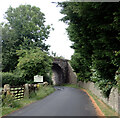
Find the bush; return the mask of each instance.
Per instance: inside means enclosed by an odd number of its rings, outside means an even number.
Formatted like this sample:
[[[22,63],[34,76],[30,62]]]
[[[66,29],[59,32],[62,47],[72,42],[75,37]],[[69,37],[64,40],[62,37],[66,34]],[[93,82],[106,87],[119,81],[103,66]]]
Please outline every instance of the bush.
[[[41,51],[41,49],[40,48],[36,48],[36,49],[25,50],[21,50],[17,51],[19,58],[17,66],[17,70],[20,76],[24,78],[25,78],[26,81],[30,83],[32,83],[34,79],[35,74],[36,75],[40,75],[43,76],[50,72],[51,71],[52,63],[52,58],[48,56],[46,52]],[[47,77],[44,78],[48,79]]]
[[[52,80],[51,75],[44,75],[44,81],[47,81],[51,86],[53,84]]]
[[[6,84],[11,84],[9,85],[14,86],[23,85],[25,82],[22,78],[17,75],[14,74],[9,72],[2,72],[2,86],[4,86]]]

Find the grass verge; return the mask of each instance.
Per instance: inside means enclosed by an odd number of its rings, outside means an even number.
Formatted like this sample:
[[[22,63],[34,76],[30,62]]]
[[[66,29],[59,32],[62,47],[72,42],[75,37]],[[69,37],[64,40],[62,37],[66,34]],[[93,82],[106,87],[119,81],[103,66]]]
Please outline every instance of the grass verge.
[[[9,103],[3,106],[2,107],[2,116],[6,115],[21,108],[34,102],[38,100],[42,99],[55,91],[55,89],[51,86],[44,86],[46,87],[41,87],[36,93],[32,93],[30,94],[30,98],[22,98],[24,99],[14,101],[12,104],[12,101],[10,105]],[[10,100],[9,98],[8,100]]]
[[[115,117],[119,115],[111,108],[102,101],[95,95],[89,90],[84,89],[88,92],[88,93],[94,100],[102,112],[105,116],[112,116],[112,118],[114,118],[115,115]],[[64,86],[68,87],[79,88],[77,89],[82,89],[84,88],[80,88],[78,85],[66,84]]]
[[[89,94],[95,101],[97,105],[98,105],[101,111],[102,111],[105,116],[112,116],[112,118],[114,118],[114,116],[118,116],[118,115],[115,111],[102,101],[95,95],[90,91],[88,90],[86,90]]]

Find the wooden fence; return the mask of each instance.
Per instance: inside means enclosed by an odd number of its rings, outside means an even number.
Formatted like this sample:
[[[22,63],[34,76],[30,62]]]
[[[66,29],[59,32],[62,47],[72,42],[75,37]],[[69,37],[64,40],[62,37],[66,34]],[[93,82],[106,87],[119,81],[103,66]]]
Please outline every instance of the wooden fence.
[[[20,100],[20,99],[24,98],[24,94],[25,88],[26,87],[22,86],[17,87],[13,86],[11,87],[10,88],[10,92],[15,98],[16,99]]]
[[[16,101],[16,99],[19,100],[25,97],[26,95],[28,98],[31,93],[36,91],[37,89],[38,91],[37,84],[26,84],[22,86],[11,86],[7,84],[7,86],[6,84],[2,90],[2,94],[6,95],[9,94],[13,96]]]

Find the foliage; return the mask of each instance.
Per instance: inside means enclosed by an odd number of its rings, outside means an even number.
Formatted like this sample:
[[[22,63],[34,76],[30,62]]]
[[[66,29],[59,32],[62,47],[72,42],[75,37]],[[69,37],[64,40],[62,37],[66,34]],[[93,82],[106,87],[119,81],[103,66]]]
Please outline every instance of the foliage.
[[[13,107],[11,108],[19,107],[20,107],[20,106],[19,102],[15,101],[13,96],[9,95],[5,96],[6,95],[2,95],[2,106]]]
[[[66,59],[62,56],[57,56],[54,58],[60,59],[64,59],[62,60]]]
[[[50,86],[45,86],[47,87],[41,87],[38,91],[36,96],[35,97],[36,100],[39,100],[45,97],[51,93],[55,91],[55,89],[54,88]]]
[[[32,48],[39,47],[42,49],[40,50],[44,50],[48,51],[49,46],[45,44],[46,39],[49,37],[50,29],[51,31],[51,26],[49,25],[45,25],[45,18],[44,14],[40,11],[40,8],[34,6],[28,5],[20,5],[19,7],[15,8],[9,7],[5,14],[5,18],[7,21],[7,23],[3,23],[1,24],[2,28],[2,46],[3,52],[2,50],[3,64],[3,68],[2,66],[3,71],[13,71],[15,68],[18,62],[18,57],[16,53],[16,50],[25,49],[30,49],[32,46]]]
[[[36,92],[32,91],[29,95],[29,98],[35,98],[36,96]]]
[[[120,21],[119,23],[120,17],[120,4],[116,3],[89,3],[83,2],[85,3],[75,2],[63,2],[57,4],[62,7],[61,13],[65,15],[61,20],[68,24],[67,33],[68,31],[69,38],[73,43],[72,47],[75,51],[74,55],[72,56],[71,63],[78,76],[79,80],[86,81],[91,81],[97,83],[100,88],[103,92],[105,94],[108,96],[111,88],[118,83],[115,79],[115,73],[118,69],[120,65],[120,56],[118,52],[120,51]],[[91,71],[95,69],[95,72]]]
[[[10,84],[11,86],[15,86],[22,85],[26,82],[22,79],[23,78],[18,75],[13,73],[7,72],[4,72],[0,73],[1,75],[2,73],[2,86],[4,86],[6,84]]]
[[[51,53],[51,57],[59,59],[66,59],[62,56],[58,56],[57,54],[52,51]]]
[[[33,79],[35,75],[37,75],[46,76],[51,70],[52,63],[52,59],[47,55],[48,54],[40,50],[40,48],[35,48],[37,49],[23,50],[18,50],[17,53],[19,57],[17,67],[17,71],[20,75],[21,77],[25,79],[25,81],[32,81],[33,83]]]
[[[50,74],[45,74],[44,77],[44,81],[49,83],[51,86],[53,84],[52,79],[52,72],[51,74],[52,70],[51,69]]]
[[[16,55],[16,51],[19,47],[18,48],[19,42],[17,42],[17,38],[14,30],[10,29],[10,28],[7,24],[3,26],[2,29],[2,71],[6,72],[12,70],[14,70],[16,65],[18,62],[17,63],[18,57]]]

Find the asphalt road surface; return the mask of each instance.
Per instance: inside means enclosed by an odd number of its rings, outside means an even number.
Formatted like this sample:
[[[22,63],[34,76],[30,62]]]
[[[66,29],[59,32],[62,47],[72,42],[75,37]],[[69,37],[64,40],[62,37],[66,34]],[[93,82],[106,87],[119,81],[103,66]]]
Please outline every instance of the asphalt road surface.
[[[95,109],[90,99],[86,93],[81,90],[73,88],[65,87],[55,87],[56,89],[56,91],[45,98],[23,108],[19,110],[8,115],[9,116],[97,116]]]

